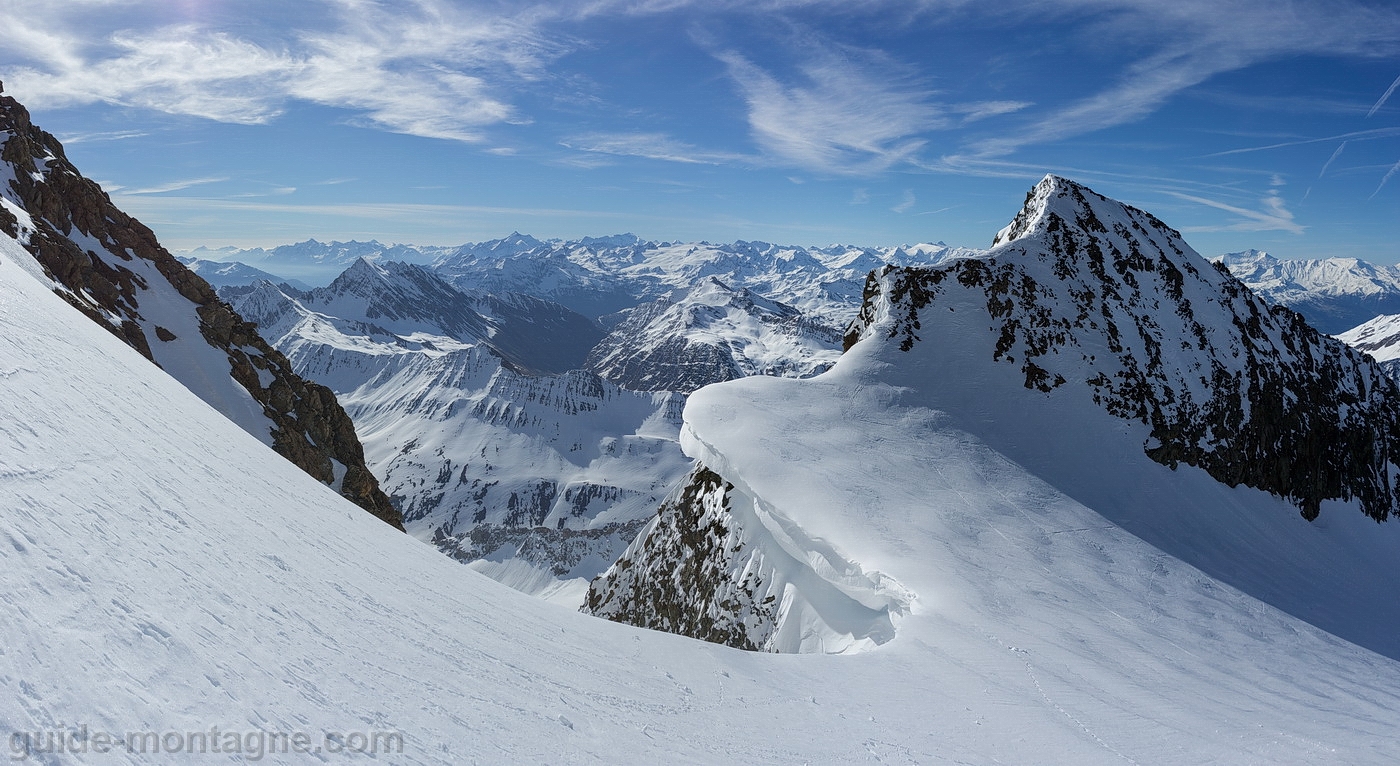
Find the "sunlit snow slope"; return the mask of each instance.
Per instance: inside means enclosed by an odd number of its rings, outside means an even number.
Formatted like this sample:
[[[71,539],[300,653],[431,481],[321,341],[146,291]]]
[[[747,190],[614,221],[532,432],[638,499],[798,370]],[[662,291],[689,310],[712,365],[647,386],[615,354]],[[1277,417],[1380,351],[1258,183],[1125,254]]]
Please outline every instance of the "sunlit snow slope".
[[[746,379],[703,390],[694,409],[692,448],[729,469],[752,460],[766,471],[734,470],[749,486],[869,567],[887,572],[918,595],[892,642],[847,658],[748,653],[587,618],[505,589],[380,523],[268,450],[40,284],[21,247],[0,237],[0,495],[0,731],[255,730],[294,732],[401,730],[407,743],[392,763],[602,762],[785,763],[1391,763],[1397,747],[1393,711],[1400,707],[1400,666],[1262,604],[1141,542],[1001,457],[949,415],[901,398],[903,389],[874,375],[887,360],[861,358],[816,381]],[[34,756],[50,763],[149,763],[152,757],[118,754]],[[1378,531],[1359,513],[1336,513],[1326,538]],[[1239,489],[1227,494],[1252,507],[1273,501]],[[306,756],[270,755],[265,762],[305,762]],[[1271,516],[1304,525],[1295,514],[1270,508]]]

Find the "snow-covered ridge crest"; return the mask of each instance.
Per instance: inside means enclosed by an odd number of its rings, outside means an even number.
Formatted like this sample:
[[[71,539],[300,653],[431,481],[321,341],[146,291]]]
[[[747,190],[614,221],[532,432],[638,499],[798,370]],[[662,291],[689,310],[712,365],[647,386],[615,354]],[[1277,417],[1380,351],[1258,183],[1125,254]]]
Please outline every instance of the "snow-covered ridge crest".
[[[864,307],[848,334],[847,345],[876,334],[897,341],[906,352],[919,342],[940,342],[951,314],[971,311],[987,323],[991,359],[1020,366],[1026,388],[1048,392],[1070,383],[1114,416],[1148,425],[1151,435],[1143,449],[1153,459],[1170,467],[1182,463],[1199,467],[1230,486],[1243,484],[1289,498],[1309,520],[1316,517],[1322,500],[1359,498],[1362,511],[1379,522],[1395,510],[1400,442],[1400,410],[1394,385],[1369,359],[1313,329],[1295,311],[1266,304],[1233,276],[1197,255],[1176,232],[1148,213],[1107,199],[1072,181],[1047,175],[986,257],[927,268],[886,268],[872,275]]]

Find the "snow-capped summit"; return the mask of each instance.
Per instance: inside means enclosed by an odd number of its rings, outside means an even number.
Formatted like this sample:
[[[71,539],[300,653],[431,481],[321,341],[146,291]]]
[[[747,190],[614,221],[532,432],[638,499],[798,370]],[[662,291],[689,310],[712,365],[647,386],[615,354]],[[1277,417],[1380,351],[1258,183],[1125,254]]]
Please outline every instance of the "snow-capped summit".
[[[469,307],[464,295],[421,266],[394,262],[374,262],[360,257],[327,287],[314,291],[307,304],[325,313],[344,318],[361,318],[399,334],[410,335],[416,332],[444,335],[468,342],[478,342],[489,338],[492,332],[487,320]]]
[[[587,368],[629,389],[641,391],[666,390],[688,392],[712,383],[752,375],[811,376],[828,368],[840,353],[840,331],[804,314],[792,307],[760,296],[747,289],[734,289],[714,276],[702,279],[694,288],[661,298],[625,313],[610,333],[588,355]]]
[[[1322,332],[1334,334],[1348,330],[1379,315],[1400,312],[1400,268],[1373,264],[1354,258],[1300,259],[1279,259],[1259,249],[1221,255],[1214,259],[1221,263],[1235,276],[1268,301],[1287,306],[1302,314]]]
[[[1387,464],[1400,461],[1391,435],[1400,431],[1400,403],[1391,384],[1373,365],[1341,343],[1312,329],[1293,311],[1267,305],[1236,280],[1197,255],[1176,232],[1148,213],[1107,199],[1078,184],[1052,175],[1037,184],[1013,223],[997,235],[997,245],[983,258],[960,261],[942,270],[887,269],[876,278],[876,300],[867,302],[851,332],[858,339],[884,311],[906,315],[890,329],[906,349],[920,340],[919,309],[943,293],[959,289],[986,294],[987,309],[999,334],[991,358],[1019,367],[1027,388],[1049,391],[1069,381],[1083,381],[1104,410],[1151,427],[1147,455],[1169,466],[1184,463],[1200,467],[1227,484],[1243,483],[1293,499],[1307,518],[1316,518],[1322,500],[1360,498],[1363,512],[1381,521],[1396,509],[1397,495]],[[1318,461],[1299,460],[1298,455],[1317,455]]]
[[[830,372],[805,380],[752,377],[702,388],[687,403],[681,446],[701,465],[614,567],[593,583],[586,607],[597,615],[745,647],[784,651],[852,651],[888,642],[924,597],[944,615],[975,607],[955,594],[968,587],[947,563],[968,548],[1032,546],[1048,578],[1075,582],[1079,566],[1106,567],[1137,583],[1156,565],[1128,573],[1117,555],[1098,555],[1126,532],[1264,601],[1354,642],[1400,658],[1400,605],[1377,576],[1400,551],[1394,524],[1375,525],[1395,512],[1400,401],[1394,385],[1371,360],[1313,329],[1289,309],[1267,305],[1229,274],[1205,261],[1161,220],[1052,175],[1035,186],[1024,207],[984,256],[923,268],[886,267],[872,275],[845,353]],[[1038,572],[990,565],[967,577],[1041,579]],[[943,540],[932,548],[909,545],[911,525],[922,540]],[[1016,541],[1004,531],[1026,523],[1028,536]],[[1025,585],[1048,594],[1058,586]]]
[[[82,176],[66,157],[57,139],[33,125],[26,109],[11,97],[0,95],[0,138],[4,155],[0,165],[0,235],[21,243],[32,256],[43,280],[72,305],[173,376],[211,406],[320,481],[330,485],[388,523],[400,526],[399,516],[364,463],[363,449],[350,421],[330,390],[300,378],[282,355],[266,343],[255,328],[218,299],[214,289],[161,246],[149,228],[117,209],[98,185]]]

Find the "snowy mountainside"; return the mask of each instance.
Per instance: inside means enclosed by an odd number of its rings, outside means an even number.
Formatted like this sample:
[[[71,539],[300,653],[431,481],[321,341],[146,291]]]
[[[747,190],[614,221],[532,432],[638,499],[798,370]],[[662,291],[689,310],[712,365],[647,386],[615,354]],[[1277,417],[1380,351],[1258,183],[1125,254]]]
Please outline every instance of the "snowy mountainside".
[[[859,579],[882,583],[881,573],[917,595],[948,592],[938,559],[893,533],[909,525],[980,524],[951,536],[985,541],[1012,513],[1035,525],[1040,546],[1076,539],[1089,548],[1082,563],[1116,563],[1100,535],[1130,534],[1294,616],[1392,657],[1400,657],[1400,609],[1379,577],[1400,550],[1395,524],[1374,524],[1395,510],[1396,388],[1369,359],[1318,333],[1287,308],[1270,307],[1196,254],[1158,219],[1051,175],[1034,188],[1021,212],[984,257],[919,270],[890,267],[872,275],[866,303],[848,338],[849,350],[829,373],[805,381],[749,378],[708,387],[691,395],[681,444],[715,479],[678,488],[623,558],[591,586],[586,607],[599,616],[705,637],[706,626],[726,625],[728,643],[792,650],[764,642],[777,633],[801,634],[800,652],[866,646],[861,637],[884,611],[900,629],[898,603]],[[1003,461],[1027,472],[1026,496],[1012,502],[995,481],[970,481]],[[1083,516],[1050,522],[1057,497],[1083,503]],[[764,562],[788,559],[831,562],[798,573]],[[709,589],[694,594],[676,572],[703,571]],[[833,546],[819,559],[789,542],[803,537]],[[868,611],[833,607],[832,588],[843,590]],[[1003,508],[985,521],[965,508]],[[1156,564],[1130,576],[1150,580]],[[927,580],[908,574],[932,566]],[[707,534],[679,534],[698,525]]]
[[[1336,336],[1341,341],[1373,358],[1393,379],[1400,380],[1400,315],[1390,314],[1380,316]]]
[[[13,619],[0,624],[0,716],[21,747],[11,755],[52,764],[188,762],[189,753],[53,752],[44,745],[65,734],[218,732],[249,744],[304,731],[318,747],[375,731],[402,735],[402,747],[377,756],[395,764],[457,764],[478,761],[602,763],[952,761],[971,763],[1391,763],[1394,752],[1393,711],[1400,706],[1400,664],[1347,644],[1241,594],[1125,535],[1107,530],[1076,532],[1093,514],[945,430],[918,459],[942,459],[940,475],[965,496],[923,496],[905,518],[893,513],[902,481],[888,483],[850,534],[831,536],[855,552],[894,551],[874,564],[920,590],[892,641],[862,656],[790,658],[745,652],[588,618],[501,588],[405,535],[395,534],[270,452],[42,286],[12,239],[0,239],[0,481],[0,599]],[[851,472],[821,478],[840,464],[826,445],[816,456],[813,511],[833,505],[825,490],[852,491]],[[703,391],[758,387],[782,392],[826,384],[817,380],[745,379]],[[865,424],[899,440],[929,424],[886,419]],[[310,754],[259,750],[266,763],[304,763]],[[910,458],[895,453],[868,464],[898,472]],[[809,403],[830,409],[838,399],[820,395]]]
[[[557,304],[523,295],[488,295],[477,292],[464,293],[421,266],[390,261],[373,262],[362,258],[355,262],[326,287],[287,295],[302,310],[332,319],[343,327],[352,322],[359,330],[356,334],[394,335],[408,343],[418,336],[448,338],[460,345],[485,344],[519,370],[538,373],[557,373],[580,367],[589,349],[604,335],[594,322]],[[264,284],[256,289],[224,290],[221,294],[260,326],[280,328],[280,335],[289,331],[272,315],[287,307]],[[246,296],[256,293],[258,297],[250,301]]]
[[[585,367],[633,391],[668,390],[687,393],[708,384],[750,375],[810,376],[828,368],[840,354],[842,331],[806,316],[790,306],[763,298],[746,289],[736,290],[710,276],[690,290],[650,302],[629,311],[589,353]]]
[[[587,581],[616,559],[688,465],[678,446],[680,394],[634,393],[584,371],[531,376],[504,362],[495,347],[465,332],[449,336],[427,309],[409,321],[396,309],[429,308],[436,303],[424,298],[402,302],[381,277],[394,273],[393,263],[361,263],[358,276],[303,295],[290,295],[267,282],[232,297],[237,308],[262,326],[299,373],[336,391],[365,443],[367,462],[404,515],[407,531],[500,580],[527,591],[578,604]],[[525,296],[458,296],[439,308],[477,305],[514,318],[490,338],[497,342],[519,324],[516,342],[531,343],[530,333],[555,335],[534,344],[543,349],[570,336],[552,321],[564,308]],[[407,266],[413,284],[429,272]],[[365,306],[380,306],[372,321]],[[325,313],[333,309],[350,315],[349,319]]]
[[[558,242],[545,243],[527,235],[514,233],[503,239],[465,245],[433,262],[433,269],[459,289],[495,294],[516,293],[531,295],[558,303],[587,316],[596,317],[632,307],[643,299],[637,287],[615,273],[577,262],[569,257],[571,249]],[[640,252],[643,245],[636,244],[628,248]]]
[[[1305,316],[1309,322],[1324,333],[1337,334],[1357,326],[1379,315],[1400,313],[1400,267],[1373,264],[1353,258],[1301,259],[1279,259],[1257,249],[1219,256],[1213,260],[1223,264],[1235,276],[1268,301],[1289,307]]]
[[[528,295],[558,303],[591,318],[616,313],[697,285],[712,276],[737,289],[745,289],[792,306],[830,325],[845,326],[859,308],[864,277],[870,270],[886,265],[925,265],[976,255],[980,252],[939,243],[884,247],[837,245],[810,248],[741,241],[725,244],[647,241],[630,234],[563,240],[542,240],[516,232],[503,238],[453,247],[386,245],[376,242],[321,242],[314,240],[268,249],[196,248],[181,255],[222,261],[237,260],[323,285],[362,257],[375,262],[400,261],[417,264],[429,263],[446,280],[466,293]]]
[[[36,260],[51,288],[95,323],[116,335],[220,412],[311,475],[331,486],[389,524],[400,526],[398,515],[365,465],[362,448],[351,423],[329,390],[301,379],[255,329],[220,301],[210,285],[164,250],[149,228],[117,209],[98,185],[83,177],[67,159],[57,139],[32,124],[27,110],[11,97],[0,95],[0,235],[20,243]]]

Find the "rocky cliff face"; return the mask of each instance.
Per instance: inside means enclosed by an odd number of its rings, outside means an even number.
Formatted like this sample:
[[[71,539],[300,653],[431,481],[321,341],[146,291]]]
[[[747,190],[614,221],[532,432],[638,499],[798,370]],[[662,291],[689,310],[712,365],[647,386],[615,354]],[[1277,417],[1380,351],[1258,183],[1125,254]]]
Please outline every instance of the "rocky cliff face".
[[[160,246],[151,230],[116,208],[97,184],[83,177],[66,158],[57,139],[33,125],[26,109],[11,97],[0,95],[0,230],[22,243],[40,265],[58,295],[165,370],[226,415],[314,477],[394,526],[403,528],[399,516],[365,465],[363,450],[350,421],[329,389],[306,381],[293,372],[289,362],[215,294],[212,288]]]
[[[1224,268],[1203,260],[1171,229],[1150,214],[1107,199],[1072,181],[1048,175],[1028,196],[1025,207],[997,237],[987,257],[926,269],[887,268],[871,275],[862,312],[848,332],[847,346],[878,331],[907,350],[924,340],[924,321],[960,300],[980,301],[995,342],[988,352],[994,360],[1020,367],[1027,388],[1046,392],[1068,383],[1088,386],[1095,402],[1113,415],[1151,426],[1152,439],[1143,448],[1152,459],[1171,467],[1181,463],[1202,468],[1222,483],[1260,488],[1293,501],[1308,520],[1317,517],[1322,500],[1357,498],[1365,514],[1379,521],[1394,511],[1400,479],[1400,402],[1394,385],[1371,360],[1312,328],[1299,313],[1263,301]]]
[[[845,559],[825,541],[809,538],[798,526],[701,463],[663,501],[659,511],[616,562],[592,582],[581,610],[607,619],[753,651],[792,653],[848,653],[883,644],[895,635],[894,620],[908,611],[912,596],[891,580]]]

